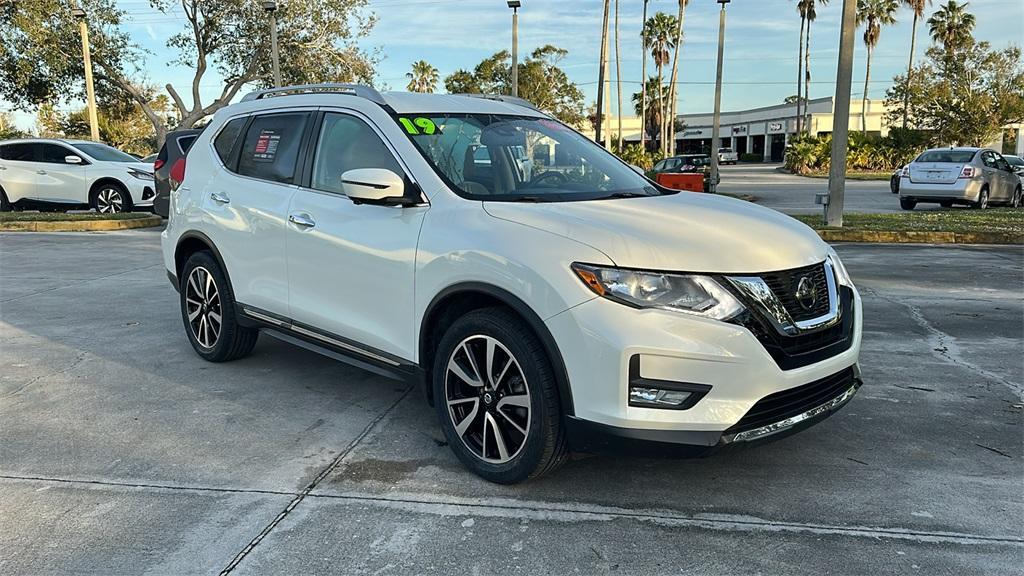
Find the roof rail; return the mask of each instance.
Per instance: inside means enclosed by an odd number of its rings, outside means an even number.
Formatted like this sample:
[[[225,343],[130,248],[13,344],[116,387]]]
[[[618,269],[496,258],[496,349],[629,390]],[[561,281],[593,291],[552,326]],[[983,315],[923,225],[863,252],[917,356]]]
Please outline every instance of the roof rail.
[[[543,112],[539,108],[527,100],[521,98],[508,95],[494,94],[477,94],[463,93],[457,95],[498,101],[516,105],[540,112]]]
[[[388,106],[381,94],[375,89],[369,86],[349,83],[322,83],[290,86],[260,90],[246,94],[241,101],[246,102],[270,97],[304,93],[331,93],[352,95],[370,100],[382,106]]]

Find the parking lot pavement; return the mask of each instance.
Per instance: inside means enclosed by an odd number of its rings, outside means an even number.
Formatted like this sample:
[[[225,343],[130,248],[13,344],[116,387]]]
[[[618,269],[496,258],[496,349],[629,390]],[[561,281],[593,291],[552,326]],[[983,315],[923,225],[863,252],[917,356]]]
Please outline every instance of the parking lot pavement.
[[[402,385],[264,337],[251,357],[221,366],[202,362],[190,349],[159,256],[158,235],[151,230],[100,234],[0,234],[0,573],[29,574],[370,573],[530,573],[1005,574],[1018,572],[1024,557],[1024,436],[1022,426],[1024,250],[1009,247],[844,245],[837,247],[864,296],[865,330],[862,362],[866,385],[846,408],[814,428],[772,444],[698,460],[618,453],[576,456],[552,477],[512,487],[488,484],[465,472],[449,450],[422,395]]]
[[[750,194],[756,196],[758,204],[792,214],[821,213],[823,208],[815,203],[815,193],[828,192],[828,179],[803,177],[777,171],[779,164],[739,164],[732,166],[723,166],[719,191],[732,194]],[[898,196],[891,193],[888,181],[846,180],[844,208],[846,212],[877,213],[889,213],[900,212]],[[938,209],[938,204],[921,204],[916,210],[927,210]]]

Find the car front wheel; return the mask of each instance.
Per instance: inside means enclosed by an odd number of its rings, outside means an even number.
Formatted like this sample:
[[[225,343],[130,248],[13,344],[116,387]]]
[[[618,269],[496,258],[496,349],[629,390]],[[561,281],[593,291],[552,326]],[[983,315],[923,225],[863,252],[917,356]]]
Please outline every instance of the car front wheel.
[[[93,196],[93,207],[97,212],[110,214],[114,213],[129,212],[132,208],[132,201],[128,192],[121,186],[114,184],[102,184],[95,192]]]
[[[488,308],[473,311],[458,319],[446,332],[437,348],[432,371],[433,393],[439,418],[450,447],[464,465],[479,476],[496,483],[511,484],[546,474],[561,464],[567,452],[554,373],[541,342],[524,322],[508,310],[501,308]]]

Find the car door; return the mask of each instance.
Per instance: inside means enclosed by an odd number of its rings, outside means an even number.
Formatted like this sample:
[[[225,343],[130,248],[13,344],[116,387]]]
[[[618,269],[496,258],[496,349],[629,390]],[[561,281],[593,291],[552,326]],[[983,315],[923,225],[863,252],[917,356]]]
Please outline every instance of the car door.
[[[206,225],[204,229],[218,249],[228,271],[236,301],[248,307],[284,316],[288,315],[288,294],[285,243],[287,209],[295,189],[300,151],[312,114],[311,110],[293,110],[232,119],[223,125],[213,139],[215,153],[224,163],[224,170],[213,170],[214,176],[207,180],[198,198]]]
[[[304,325],[322,334],[338,336],[367,348],[407,359],[414,358],[414,277],[416,244],[427,205],[400,207],[355,203],[343,194],[341,177],[346,171],[361,168],[381,168],[390,170],[406,179],[406,192],[418,194],[418,189],[382,133],[364,116],[350,110],[325,110],[313,131],[304,185],[293,195],[290,207],[287,242],[289,289],[289,305],[293,319],[300,328]]]
[[[1012,167],[1004,157],[997,153],[993,153],[994,159],[1002,184],[1003,193],[1000,197],[1000,201],[1012,201],[1019,179]]]
[[[13,203],[23,199],[32,198],[35,193],[35,184],[38,176],[35,172],[42,169],[36,159],[36,152],[39,146],[35,143],[12,143],[0,146],[0,183],[9,201]]]
[[[1001,200],[1005,197],[1004,182],[995,158],[995,153],[989,150],[985,150],[981,152],[981,158],[983,167],[984,177],[989,186],[989,196],[990,200],[995,201]]]
[[[65,146],[54,143],[40,143],[38,153],[39,167],[36,180],[34,197],[43,201],[68,204],[88,204],[87,160],[79,153]],[[67,163],[66,157],[78,157],[78,163]]]

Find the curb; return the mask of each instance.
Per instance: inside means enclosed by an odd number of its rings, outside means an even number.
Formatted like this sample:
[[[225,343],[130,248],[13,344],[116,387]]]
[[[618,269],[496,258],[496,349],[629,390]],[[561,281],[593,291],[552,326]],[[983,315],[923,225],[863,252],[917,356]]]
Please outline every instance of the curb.
[[[146,217],[111,220],[77,220],[55,221],[14,221],[0,222],[0,232],[77,232],[110,231],[143,228],[158,226],[163,223],[163,219],[158,216],[146,216]]]
[[[1024,235],[1006,232],[946,232],[924,231],[876,231],[854,230],[815,230],[824,241],[876,243],[916,243],[939,244],[1002,244],[1017,245],[1024,244]]]

